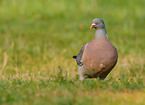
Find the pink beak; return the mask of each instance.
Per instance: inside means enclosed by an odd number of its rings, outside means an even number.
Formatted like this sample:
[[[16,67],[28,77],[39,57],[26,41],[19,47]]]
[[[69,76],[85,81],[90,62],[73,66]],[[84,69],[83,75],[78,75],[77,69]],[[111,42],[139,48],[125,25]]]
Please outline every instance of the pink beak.
[[[90,27],[91,30],[95,25],[94,22]]]

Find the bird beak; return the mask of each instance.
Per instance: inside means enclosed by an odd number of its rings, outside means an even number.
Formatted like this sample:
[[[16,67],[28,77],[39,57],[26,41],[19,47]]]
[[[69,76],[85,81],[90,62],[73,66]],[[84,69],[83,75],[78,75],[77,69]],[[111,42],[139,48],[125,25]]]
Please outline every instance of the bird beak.
[[[95,27],[96,24],[93,23],[90,27],[91,30],[94,26]]]

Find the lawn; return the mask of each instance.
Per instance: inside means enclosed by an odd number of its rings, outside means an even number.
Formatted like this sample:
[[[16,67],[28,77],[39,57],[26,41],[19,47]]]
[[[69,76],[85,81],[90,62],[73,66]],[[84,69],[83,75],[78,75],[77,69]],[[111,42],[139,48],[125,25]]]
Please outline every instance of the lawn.
[[[145,0],[90,0],[74,0],[72,1],[66,0],[5,0],[0,0],[0,104],[3,105],[145,105],[145,33]],[[100,18],[104,20],[106,27],[108,37],[111,43],[117,48],[119,56],[118,62],[116,66],[107,77],[104,81],[100,81],[97,79],[88,79],[81,82],[78,78],[78,72],[76,63],[72,56],[77,54],[80,49],[84,44],[93,40],[95,34],[95,30],[89,28],[94,18]]]

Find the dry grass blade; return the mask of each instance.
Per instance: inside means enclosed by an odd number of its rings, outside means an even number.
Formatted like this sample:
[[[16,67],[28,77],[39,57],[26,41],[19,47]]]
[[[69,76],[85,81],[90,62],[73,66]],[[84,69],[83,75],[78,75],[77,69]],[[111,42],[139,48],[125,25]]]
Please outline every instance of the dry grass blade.
[[[2,74],[2,72],[5,68],[7,64],[8,60],[8,56],[6,52],[4,52],[3,56],[4,54],[4,59],[3,64],[1,69],[0,74]]]

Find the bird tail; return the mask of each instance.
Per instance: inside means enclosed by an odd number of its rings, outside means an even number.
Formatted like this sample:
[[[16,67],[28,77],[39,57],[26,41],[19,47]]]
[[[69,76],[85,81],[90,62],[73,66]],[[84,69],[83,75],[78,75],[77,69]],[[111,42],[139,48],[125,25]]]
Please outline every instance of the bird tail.
[[[74,59],[78,58],[76,57],[78,56],[73,56]]]

